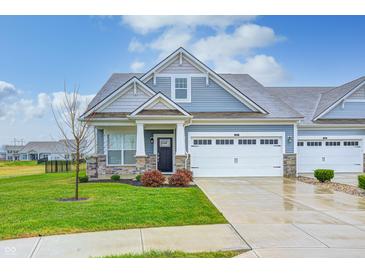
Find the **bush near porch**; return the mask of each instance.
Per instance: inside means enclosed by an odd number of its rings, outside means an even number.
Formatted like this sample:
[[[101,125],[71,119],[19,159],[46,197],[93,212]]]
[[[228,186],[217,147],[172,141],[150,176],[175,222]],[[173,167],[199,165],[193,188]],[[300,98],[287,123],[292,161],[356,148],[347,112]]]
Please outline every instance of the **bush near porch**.
[[[358,178],[358,187],[364,189],[365,189],[365,174],[361,175],[359,175]]]
[[[198,187],[190,188],[152,188],[136,187],[124,184],[104,183],[80,184],[80,197],[88,197],[87,201],[71,202],[60,202],[59,199],[73,197],[74,191],[74,175],[70,173],[50,173],[44,174],[0,179],[0,217],[1,221],[0,230],[0,239],[16,238],[23,237],[93,231],[181,225],[210,224],[227,223],[224,217],[212,204]]]

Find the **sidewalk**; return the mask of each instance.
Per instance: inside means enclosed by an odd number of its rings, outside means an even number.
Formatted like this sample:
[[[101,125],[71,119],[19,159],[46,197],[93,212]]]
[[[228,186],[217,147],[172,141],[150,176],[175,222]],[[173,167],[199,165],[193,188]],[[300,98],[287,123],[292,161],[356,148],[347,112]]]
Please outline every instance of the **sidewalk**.
[[[103,256],[128,253],[141,253],[150,250],[178,250],[188,252],[215,251],[222,250],[249,250],[249,247],[229,224],[220,224],[216,225],[204,225],[150,228],[83,233],[27,238],[0,241],[0,257],[7,258],[36,257],[40,258],[91,257]]]

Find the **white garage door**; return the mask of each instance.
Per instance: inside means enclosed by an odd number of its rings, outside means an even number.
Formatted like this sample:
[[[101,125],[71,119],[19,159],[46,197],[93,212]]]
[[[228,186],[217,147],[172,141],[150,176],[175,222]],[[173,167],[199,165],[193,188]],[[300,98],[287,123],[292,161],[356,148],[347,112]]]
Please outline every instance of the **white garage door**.
[[[191,152],[191,166],[195,177],[224,177],[247,176],[282,176],[283,172],[282,166],[283,162],[282,143],[281,137],[251,137],[247,138],[237,137],[193,137],[191,141],[190,154]]]
[[[300,140],[298,143],[298,172],[302,173],[311,172],[315,169],[321,168],[326,169],[332,169],[338,172],[362,172],[363,164],[363,157],[362,140]]]

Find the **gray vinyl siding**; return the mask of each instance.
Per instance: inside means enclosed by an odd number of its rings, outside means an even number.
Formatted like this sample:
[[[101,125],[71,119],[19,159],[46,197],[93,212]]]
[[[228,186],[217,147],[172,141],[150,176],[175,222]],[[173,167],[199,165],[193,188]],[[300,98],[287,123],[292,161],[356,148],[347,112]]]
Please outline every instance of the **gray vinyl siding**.
[[[294,142],[297,142],[294,139],[294,125],[192,125],[187,127],[185,132],[186,140],[186,146],[188,146],[188,132],[205,132],[209,133],[210,132],[257,132],[259,137],[261,132],[285,132],[285,143],[286,153],[294,153]],[[290,144],[288,141],[288,136],[292,137],[292,141]]]
[[[365,129],[351,129],[345,130],[347,129],[341,130],[302,130],[298,129],[298,136],[317,136],[320,138],[322,138],[328,136],[343,136],[360,135],[364,135],[365,137]]]
[[[168,74],[191,74],[202,73],[197,68],[192,65],[183,58],[182,63],[181,65],[180,62],[180,58],[178,57],[167,67],[159,72],[159,73]]]
[[[97,134],[96,138],[97,144],[97,154],[104,154],[104,130],[102,129],[97,129]]]
[[[171,78],[169,77],[156,77],[156,85],[153,84],[153,79],[150,79],[146,84],[152,89],[156,92],[160,92],[167,96],[167,97],[171,98]]]
[[[341,119],[342,118],[352,118],[356,119],[361,118],[365,118],[365,102],[345,102],[343,109],[342,107],[342,103],[337,106],[328,113],[322,117],[323,119],[330,118],[334,119],[335,118]]]
[[[150,139],[152,136],[153,138],[153,134],[171,134],[175,131],[171,130],[146,130],[144,131],[145,143],[145,149],[146,155],[150,155],[153,154],[153,144],[151,144]]]
[[[208,87],[206,84],[206,77],[191,77],[191,103],[177,103],[181,106],[186,110],[192,112],[233,112],[237,111],[242,112],[250,112],[251,110],[245,105],[225,90],[210,78]],[[170,77],[156,77],[156,85],[153,85],[153,81],[151,78],[146,84],[157,92],[161,92],[168,97],[171,98],[171,81]]]
[[[133,88],[130,88],[129,90],[120,97],[113,102],[102,111],[103,112],[132,112],[145,102],[152,96],[148,95],[139,88],[137,88],[137,92],[135,95]]]

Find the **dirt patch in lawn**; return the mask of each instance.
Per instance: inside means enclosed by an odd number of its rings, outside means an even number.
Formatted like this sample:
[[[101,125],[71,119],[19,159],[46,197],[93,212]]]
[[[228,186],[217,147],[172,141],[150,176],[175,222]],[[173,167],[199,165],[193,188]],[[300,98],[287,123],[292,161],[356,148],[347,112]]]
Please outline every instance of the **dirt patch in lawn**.
[[[58,201],[63,202],[75,202],[88,200],[90,198],[84,198],[86,197],[75,199],[77,198],[72,197],[74,198],[62,198],[58,199]]]
[[[302,176],[298,176],[297,179],[302,182],[305,183],[309,184],[316,185],[332,190],[341,192],[356,196],[363,197],[365,197],[365,190],[362,189],[351,185],[334,182],[321,182],[316,179],[308,177]]]

